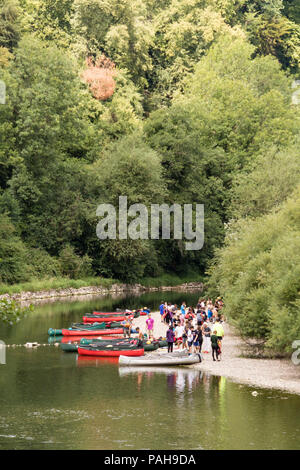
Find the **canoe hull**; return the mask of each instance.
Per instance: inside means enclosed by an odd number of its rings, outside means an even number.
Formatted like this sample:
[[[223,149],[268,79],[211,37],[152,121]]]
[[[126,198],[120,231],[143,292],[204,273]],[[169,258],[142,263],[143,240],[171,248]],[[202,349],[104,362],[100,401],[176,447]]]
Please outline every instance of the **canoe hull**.
[[[118,357],[122,355],[125,356],[143,356],[144,354],[144,349],[122,350],[95,350],[87,349],[80,347],[78,347],[78,354],[81,355],[85,356],[112,357]]]
[[[76,330],[62,329],[62,335],[65,336],[91,336],[110,335],[123,334],[123,328],[117,328],[115,329],[109,329],[89,330]]]
[[[105,316],[83,316],[83,322],[86,323],[103,322],[107,323],[124,321],[125,320],[128,318],[132,318],[133,317],[117,316],[113,317]]]
[[[201,356],[198,354],[193,354],[189,356],[180,356],[176,354],[172,356],[172,353],[168,354],[153,356],[144,356],[143,358],[133,359],[129,358],[122,354],[119,358],[119,365],[122,366],[171,366],[190,365],[202,362],[201,361]]]
[[[76,343],[60,343],[60,348],[65,352],[71,353],[72,352],[77,352],[78,350],[78,344]]]
[[[117,312],[116,311],[114,312],[103,312],[93,311],[92,315],[96,315],[105,316],[105,315],[110,316],[114,315],[125,316],[127,312],[128,315],[130,312],[121,311]]]

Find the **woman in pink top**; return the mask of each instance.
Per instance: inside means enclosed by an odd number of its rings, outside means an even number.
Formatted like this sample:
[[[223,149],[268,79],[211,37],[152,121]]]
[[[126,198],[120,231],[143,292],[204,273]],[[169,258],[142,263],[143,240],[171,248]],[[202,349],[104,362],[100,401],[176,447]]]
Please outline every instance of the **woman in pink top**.
[[[150,313],[146,321],[146,322],[148,337],[153,337],[154,320],[151,316],[151,314]]]

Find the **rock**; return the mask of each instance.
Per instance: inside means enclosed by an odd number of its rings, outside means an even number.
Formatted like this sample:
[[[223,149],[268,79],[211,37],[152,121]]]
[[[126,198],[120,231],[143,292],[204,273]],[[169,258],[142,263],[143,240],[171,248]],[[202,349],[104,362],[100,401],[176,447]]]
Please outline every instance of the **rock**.
[[[32,342],[34,343],[27,342],[24,346],[27,348],[34,348],[38,346],[40,345],[36,342]]]

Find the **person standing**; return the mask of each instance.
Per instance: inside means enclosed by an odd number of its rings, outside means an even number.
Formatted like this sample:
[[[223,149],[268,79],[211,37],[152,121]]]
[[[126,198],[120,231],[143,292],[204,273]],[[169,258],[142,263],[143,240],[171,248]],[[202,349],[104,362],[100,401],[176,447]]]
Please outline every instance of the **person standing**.
[[[219,352],[220,354],[219,347],[219,342],[216,329],[215,331],[214,329],[212,336],[211,334],[211,341],[212,353],[213,361],[219,361]]]
[[[191,355],[192,351],[192,347],[194,339],[193,328],[191,325],[190,328],[188,330],[187,335],[188,351]]]
[[[132,322],[129,317],[128,319],[123,320],[121,323],[123,327],[123,335],[126,339],[126,337],[130,338],[131,334],[132,324]]]
[[[146,321],[146,325],[147,329],[148,338],[153,338],[154,323],[154,319],[152,318],[150,312]]]
[[[196,315],[197,321],[197,326],[201,326],[203,322],[201,312],[201,310],[198,310]]]
[[[168,344],[168,353],[173,352],[173,345],[175,340],[175,336],[172,325],[171,324],[168,330],[167,329],[166,337]]]
[[[214,326],[214,331],[215,329],[218,340],[218,353],[220,357],[222,353],[222,341],[224,337],[224,329],[220,321],[220,319],[218,316]]]
[[[164,322],[164,318],[163,320],[164,316],[163,318],[165,311],[165,306],[163,301],[161,301],[161,303],[159,307],[161,318],[161,322]]]
[[[222,340],[224,336],[224,329],[221,323],[219,318],[217,317],[216,321],[214,325],[214,330],[216,330],[216,333],[219,340],[222,341]]]
[[[207,323],[204,323],[202,328],[203,336],[204,334],[203,341],[203,353],[209,353],[211,350],[211,339],[210,341],[211,334],[211,330]]]
[[[183,328],[182,339],[182,349],[187,349],[187,337],[189,336],[187,336],[189,328],[188,322],[185,322],[187,323],[183,326],[184,330]]]
[[[198,326],[196,331],[195,329],[194,339],[194,343],[193,343],[195,350],[196,353],[201,353],[202,346],[203,340],[203,338],[201,326],[199,326]]]
[[[177,345],[178,346],[182,346],[183,340],[183,338],[184,326],[182,326],[179,324],[178,324],[175,329],[175,337]]]

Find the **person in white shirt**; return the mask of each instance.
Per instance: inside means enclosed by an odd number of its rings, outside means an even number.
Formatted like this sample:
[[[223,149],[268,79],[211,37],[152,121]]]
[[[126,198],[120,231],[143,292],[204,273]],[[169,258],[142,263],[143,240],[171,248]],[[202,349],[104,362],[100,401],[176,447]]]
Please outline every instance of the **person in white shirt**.
[[[191,328],[189,328],[187,334],[188,350],[190,354],[192,351],[193,340],[194,338],[193,333],[193,329]]]
[[[184,326],[178,325],[175,329],[175,335],[176,341],[179,346],[180,344],[183,350],[183,344],[182,337],[184,330]]]

